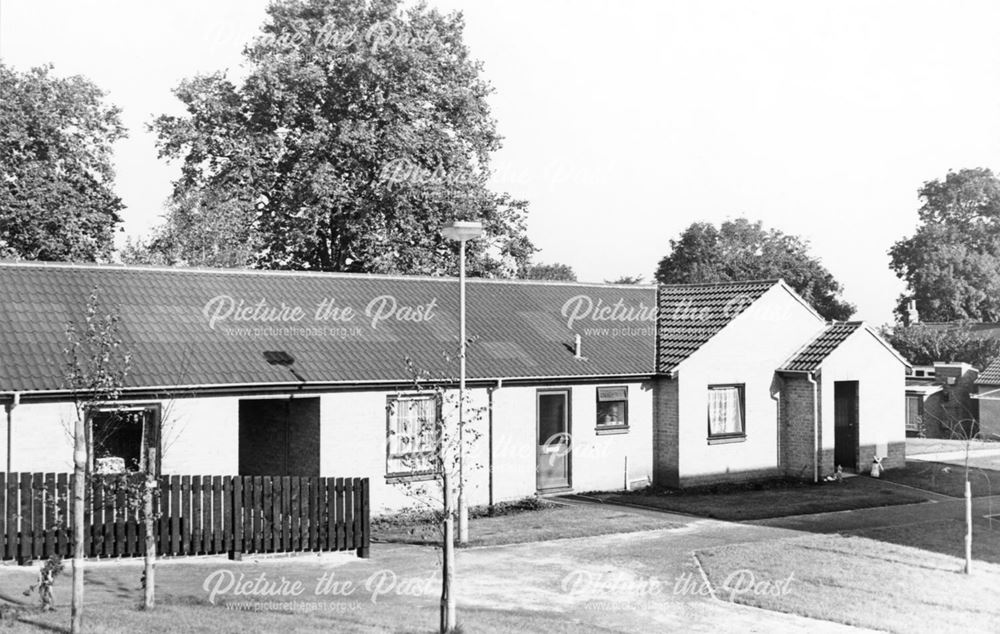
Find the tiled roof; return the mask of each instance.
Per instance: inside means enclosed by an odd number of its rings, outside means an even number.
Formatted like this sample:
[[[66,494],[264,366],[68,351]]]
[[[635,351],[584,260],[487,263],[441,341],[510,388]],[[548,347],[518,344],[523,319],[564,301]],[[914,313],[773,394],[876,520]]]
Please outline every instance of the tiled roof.
[[[779,370],[789,372],[812,372],[818,369],[829,354],[835,350],[840,344],[860,328],[864,327],[863,322],[831,322],[823,331],[810,342],[791,357]]]
[[[336,274],[21,263],[0,263],[0,392],[63,389],[67,323],[82,318],[89,293],[97,286],[102,305],[120,313],[122,341],[133,357],[126,387],[229,385],[299,382],[287,366],[266,361],[264,353],[286,352],[293,360],[293,371],[309,383],[340,383],[411,380],[405,357],[433,375],[451,378],[458,376],[458,284],[455,278],[426,278]],[[648,375],[654,373],[656,288],[652,286],[600,285],[469,279],[468,288],[469,378],[566,377]],[[260,321],[263,308],[303,310],[299,320]],[[244,322],[232,318],[209,320],[242,301]],[[352,318],[338,321],[335,311],[316,317],[324,306],[353,311]],[[574,357],[574,334],[582,335],[582,360]]]
[[[994,361],[987,367],[979,373],[978,377],[975,382],[977,384],[1000,385],[1000,359]]]
[[[770,289],[781,282],[776,280],[711,284],[669,285],[660,287],[658,302],[660,317],[658,328],[658,371],[668,374],[733,320],[738,315]]]

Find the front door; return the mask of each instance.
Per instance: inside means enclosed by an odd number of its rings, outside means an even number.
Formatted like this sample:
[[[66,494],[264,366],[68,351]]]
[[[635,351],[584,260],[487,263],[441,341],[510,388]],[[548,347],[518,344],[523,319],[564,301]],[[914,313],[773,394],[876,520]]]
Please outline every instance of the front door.
[[[835,464],[842,466],[845,470],[856,471],[858,467],[858,381],[836,381],[834,385],[834,439],[835,443],[834,454]]]
[[[537,426],[536,487],[540,491],[569,488],[571,471],[570,466],[571,441],[570,434],[569,390],[544,390],[537,393]]]

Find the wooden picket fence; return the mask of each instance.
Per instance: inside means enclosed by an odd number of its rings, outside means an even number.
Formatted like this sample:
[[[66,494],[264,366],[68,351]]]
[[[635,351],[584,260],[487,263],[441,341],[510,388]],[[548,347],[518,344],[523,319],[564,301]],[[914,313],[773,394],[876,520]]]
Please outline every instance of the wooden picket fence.
[[[359,557],[367,557],[370,543],[368,478],[249,476],[164,476],[157,478],[158,491],[154,498],[154,528],[158,555],[179,556],[206,554],[228,554],[235,558],[244,553],[266,553],[356,550]],[[0,473],[0,553],[4,560],[32,561],[56,554],[71,558],[73,550],[71,523],[72,475],[63,473]],[[146,546],[141,512],[140,475],[92,475],[85,502],[85,552],[88,557],[128,557],[144,555]]]

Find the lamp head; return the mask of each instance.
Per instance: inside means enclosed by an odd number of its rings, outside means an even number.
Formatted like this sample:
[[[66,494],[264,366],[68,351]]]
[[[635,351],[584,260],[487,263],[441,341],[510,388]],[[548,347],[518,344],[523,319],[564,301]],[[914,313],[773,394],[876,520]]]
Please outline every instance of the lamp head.
[[[482,222],[478,221],[453,221],[444,226],[442,233],[447,239],[461,242],[475,239],[481,236],[483,232]]]

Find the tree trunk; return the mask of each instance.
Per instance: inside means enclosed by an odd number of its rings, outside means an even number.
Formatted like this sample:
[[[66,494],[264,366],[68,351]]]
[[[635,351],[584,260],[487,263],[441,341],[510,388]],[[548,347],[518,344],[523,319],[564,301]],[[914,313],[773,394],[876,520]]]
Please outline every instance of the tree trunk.
[[[971,573],[972,559],[971,548],[972,550],[972,503],[971,486],[967,475],[965,483],[965,506],[966,524],[965,547],[965,566],[964,571],[967,575]]]
[[[72,525],[74,546],[72,572],[71,627],[71,633],[76,634],[82,633],[83,617],[84,569],[85,542],[84,537],[84,510],[87,463],[86,417],[82,414],[77,416],[74,432],[74,472],[72,497],[73,511]]]
[[[157,484],[155,477],[151,472],[146,475],[143,497],[143,513],[145,540],[144,579],[144,609],[152,609],[155,604],[155,572],[156,550],[156,537],[154,533],[153,500],[154,490]]]
[[[444,533],[441,608],[440,621],[440,633],[447,634],[454,631],[456,623],[456,610],[455,599],[451,591],[452,581],[454,570],[454,510],[452,506],[452,494],[447,465],[442,472],[442,478],[444,502]]]

